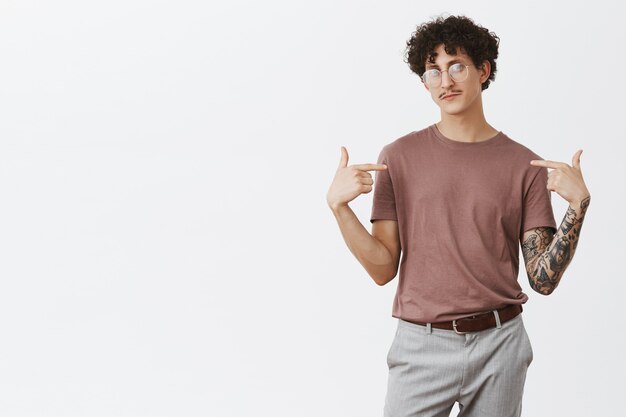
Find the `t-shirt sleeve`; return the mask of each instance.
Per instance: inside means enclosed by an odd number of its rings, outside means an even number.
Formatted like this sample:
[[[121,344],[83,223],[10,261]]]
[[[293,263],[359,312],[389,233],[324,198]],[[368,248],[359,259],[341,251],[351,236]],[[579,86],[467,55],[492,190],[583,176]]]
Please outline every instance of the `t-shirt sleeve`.
[[[539,227],[552,227],[556,233],[556,225],[551,200],[551,192],[546,187],[548,175],[548,171],[547,167],[539,167],[527,190],[524,195],[522,213],[522,220],[520,236],[527,230]]]
[[[387,165],[387,169],[375,171],[375,175],[372,207],[370,219],[371,224],[378,219],[397,220],[396,203],[394,190],[390,172],[394,167],[389,162],[387,154],[387,145],[380,152],[377,163]]]

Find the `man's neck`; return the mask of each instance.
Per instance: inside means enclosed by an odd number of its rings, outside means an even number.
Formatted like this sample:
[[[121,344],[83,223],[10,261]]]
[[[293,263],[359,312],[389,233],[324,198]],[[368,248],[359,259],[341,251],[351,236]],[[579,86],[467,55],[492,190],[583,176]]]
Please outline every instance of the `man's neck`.
[[[451,114],[441,111],[441,119],[436,125],[440,132],[445,136],[450,139],[462,142],[480,142],[494,137],[499,132],[486,122],[482,106],[482,95],[471,106],[461,113],[455,114]]]
[[[494,128],[483,119],[477,122],[475,121],[465,120],[455,117],[448,117],[435,124],[436,126],[443,135],[450,139],[462,142],[480,142],[494,137],[499,131]]]

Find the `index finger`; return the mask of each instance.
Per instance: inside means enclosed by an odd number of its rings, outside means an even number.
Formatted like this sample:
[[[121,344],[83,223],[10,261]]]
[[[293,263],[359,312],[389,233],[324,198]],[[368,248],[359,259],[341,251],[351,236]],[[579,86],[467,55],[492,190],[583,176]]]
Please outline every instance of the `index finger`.
[[[386,169],[388,165],[382,164],[356,164],[351,166],[355,168],[363,171],[382,170]]]
[[[561,167],[568,165],[562,162],[547,160],[531,160],[530,163],[531,165],[538,166],[546,167],[555,169]]]

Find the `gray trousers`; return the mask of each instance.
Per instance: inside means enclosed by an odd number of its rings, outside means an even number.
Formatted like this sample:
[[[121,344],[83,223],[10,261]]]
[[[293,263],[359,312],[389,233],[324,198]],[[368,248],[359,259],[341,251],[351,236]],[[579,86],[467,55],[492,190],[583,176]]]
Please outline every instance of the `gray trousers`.
[[[493,310],[499,327],[458,335],[454,330],[438,329],[429,325],[423,326],[399,319],[396,332],[387,356],[389,372],[387,391],[384,408],[384,417],[448,417],[455,402],[459,403],[459,417],[521,417],[523,393],[527,370],[533,359],[532,347],[522,319],[522,313],[501,324],[496,310]]]

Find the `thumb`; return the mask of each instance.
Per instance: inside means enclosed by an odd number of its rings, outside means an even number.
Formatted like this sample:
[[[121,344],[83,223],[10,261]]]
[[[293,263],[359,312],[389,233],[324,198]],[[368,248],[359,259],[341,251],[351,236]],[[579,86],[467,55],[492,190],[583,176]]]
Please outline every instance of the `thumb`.
[[[581,149],[577,151],[572,158],[572,166],[575,168],[580,170],[580,155],[582,154],[583,150]]]
[[[347,166],[348,160],[348,154],[347,149],[343,146],[341,146],[341,157],[340,162],[338,168],[344,168]]]

